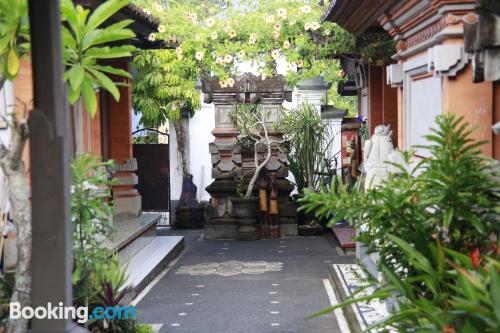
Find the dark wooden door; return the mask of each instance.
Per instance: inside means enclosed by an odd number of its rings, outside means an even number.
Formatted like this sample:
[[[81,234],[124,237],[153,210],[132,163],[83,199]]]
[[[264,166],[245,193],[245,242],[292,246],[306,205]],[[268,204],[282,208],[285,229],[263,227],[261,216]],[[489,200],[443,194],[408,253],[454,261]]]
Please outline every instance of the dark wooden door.
[[[137,174],[139,178],[137,188],[142,197],[142,211],[169,211],[170,205],[169,158],[169,144],[133,144],[133,156],[137,159],[138,167]]]

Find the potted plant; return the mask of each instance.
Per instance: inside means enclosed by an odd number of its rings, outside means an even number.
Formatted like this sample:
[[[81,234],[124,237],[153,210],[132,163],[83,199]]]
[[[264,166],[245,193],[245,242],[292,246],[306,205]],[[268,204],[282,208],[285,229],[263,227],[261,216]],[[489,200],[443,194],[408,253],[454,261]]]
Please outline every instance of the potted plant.
[[[286,111],[280,125],[284,130],[285,136],[288,146],[288,161],[289,169],[293,176],[298,193],[292,201],[297,206],[298,199],[302,198],[304,193],[304,189],[308,189],[311,191],[316,191],[323,187],[327,188],[336,174],[337,165],[336,160],[338,153],[332,156],[331,151],[331,147],[335,138],[338,134],[331,131],[330,126],[327,122],[323,120],[317,110],[310,104],[306,102],[294,108]],[[299,220],[299,234],[303,236],[322,234],[323,228],[314,217],[314,213],[309,213],[299,210],[297,216]]]
[[[259,105],[255,104],[238,104],[233,112],[231,112],[231,117],[238,127],[241,133],[240,142],[252,142],[253,149],[255,169],[248,170],[245,174],[235,178],[237,184],[236,189],[237,196],[231,199],[233,206],[234,213],[237,217],[238,229],[237,239],[242,240],[254,240],[258,239],[259,235],[257,228],[257,219],[259,211],[259,198],[254,195],[254,189],[259,176],[271,158],[273,146],[283,143],[283,140],[278,140],[269,135],[269,132],[264,120],[264,115]],[[259,156],[259,147],[264,146],[264,156]],[[245,191],[247,176],[249,177],[248,183]]]

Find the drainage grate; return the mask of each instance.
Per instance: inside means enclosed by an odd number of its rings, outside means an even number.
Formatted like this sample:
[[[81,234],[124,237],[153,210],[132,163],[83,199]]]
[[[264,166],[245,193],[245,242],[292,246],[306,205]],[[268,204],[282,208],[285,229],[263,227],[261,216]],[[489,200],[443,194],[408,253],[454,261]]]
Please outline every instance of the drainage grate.
[[[162,216],[158,222],[157,226],[162,226],[162,227],[166,226],[170,226],[170,213],[167,211],[143,211],[144,214],[157,214]]]

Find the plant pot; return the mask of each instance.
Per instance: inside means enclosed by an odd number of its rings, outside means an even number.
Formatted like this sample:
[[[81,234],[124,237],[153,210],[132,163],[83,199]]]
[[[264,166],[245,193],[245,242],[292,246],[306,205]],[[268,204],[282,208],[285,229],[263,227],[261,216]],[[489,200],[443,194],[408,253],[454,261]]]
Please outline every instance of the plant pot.
[[[321,235],[323,232],[323,227],[319,224],[314,222],[306,225],[300,225],[298,228],[298,232],[300,236],[314,236]]]
[[[205,204],[198,204],[195,208],[191,208],[187,206],[183,206],[176,210],[176,220],[173,226],[175,228],[193,228],[191,229],[203,228],[205,221],[204,216]]]
[[[237,240],[258,240],[257,220],[259,208],[258,204],[260,199],[256,198],[233,198],[231,199],[233,206],[234,214],[236,215],[238,228],[237,229]]]

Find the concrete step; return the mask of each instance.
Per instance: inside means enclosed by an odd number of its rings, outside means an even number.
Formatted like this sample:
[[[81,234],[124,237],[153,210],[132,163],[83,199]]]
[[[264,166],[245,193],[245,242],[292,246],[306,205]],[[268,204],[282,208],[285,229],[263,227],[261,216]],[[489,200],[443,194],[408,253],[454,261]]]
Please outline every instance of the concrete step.
[[[132,288],[132,292],[123,300],[122,304],[129,304],[152,280],[174,260],[176,259],[185,247],[184,236],[144,236],[135,241],[136,245],[143,244],[145,245],[133,255],[125,254],[119,255],[124,264],[127,264],[128,283]]]
[[[115,231],[112,237],[112,240],[105,240],[104,245],[113,252],[117,252],[121,251],[135,241],[139,237],[147,232],[155,234],[156,230],[156,226],[161,217],[159,214],[142,214],[141,216],[132,218],[114,217],[113,224]]]

